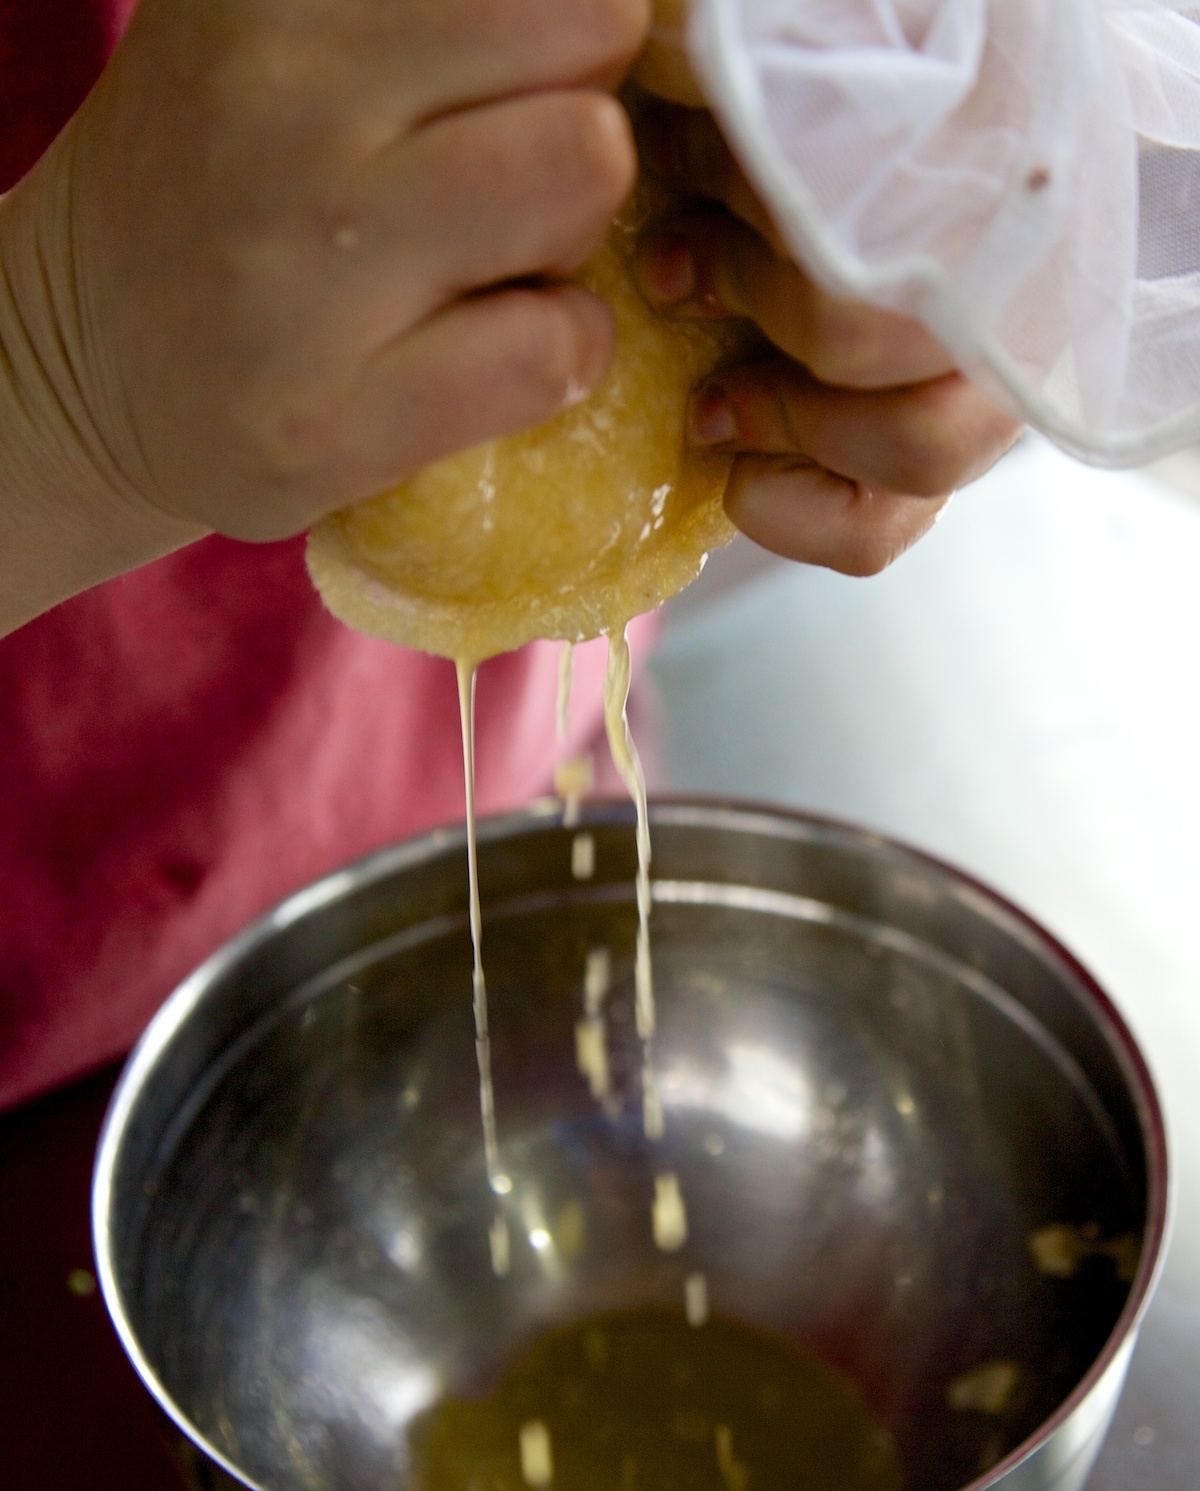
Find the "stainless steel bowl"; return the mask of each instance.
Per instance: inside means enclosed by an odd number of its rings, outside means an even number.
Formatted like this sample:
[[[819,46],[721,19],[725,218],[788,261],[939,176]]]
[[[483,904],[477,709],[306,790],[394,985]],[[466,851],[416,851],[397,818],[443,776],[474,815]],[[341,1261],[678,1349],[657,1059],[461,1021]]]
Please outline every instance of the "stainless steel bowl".
[[[147,1031],[116,1092],[99,1151],[94,1186],[95,1243],[106,1301],[136,1368],[168,1414],[220,1465],[252,1487],[389,1491],[406,1483],[406,1424],[443,1391],[478,1385],[533,1330],[615,1305],[681,1300],[684,1273],[703,1269],[715,1308],[790,1333],[851,1374],[897,1440],[911,1491],[1077,1489],[1105,1432],[1163,1250],[1168,1189],[1163,1117],[1131,1034],[1091,978],[1031,920],[956,871],[885,839],[827,821],[748,807],[666,802],[655,807],[653,953],[661,1026],[654,1051],[668,1130],[657,1148],[642,1138],[631,984],[634,929],[632,812],[626,805],[593,805],[581,826],[595,837],[595,877],[572,878],[572,833],[549,807],[483,824],[480,863],[500,1134],[514,1247],[511,1276],[494,1278],[486,1239],[494,1205],[482,1164],[472,1031],[463,833],[449,830],[388,850],[295,896],[211,959],[172,996]],[[612,948],[611,1028],[618,1108],[602,1112],[576,1069],[573,1033],[588,949]],[[1142,1245],[1131,1284],[1102,1256],[1065,1278],[1035,1268],[1030,1236],[1058,1223],[1100,1243],[1134,1233]],[[655,1251],[647,1222],[654,1173],[668,1167],[681,1177],[691,1232],[682,1256]],[[998,1359],[1019,1365],[1021,1388],[998,1414],[960,1406],[962,1375]],[[574,1206],[574,1256],[555,1244],[561,1217]]]

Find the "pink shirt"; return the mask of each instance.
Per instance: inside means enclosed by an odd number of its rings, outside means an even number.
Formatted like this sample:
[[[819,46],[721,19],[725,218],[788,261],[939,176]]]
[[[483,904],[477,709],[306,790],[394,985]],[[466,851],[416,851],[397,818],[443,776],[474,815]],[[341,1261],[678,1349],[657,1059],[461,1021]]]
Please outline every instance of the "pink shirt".
[[[456,692],[450,664],[354,635],[325,613],[304,572],[301,540],[255,547],[215,537],[76,598],[0,642],[0,1108],[10,1106],[125,1052],[165,995],[206,954],[285,894],[337,865],[394,839],[463,815],[463,789]],[[35,160],[90,86],[118,30],[122,0],[0,0],[0,189],[6,189]],[[603,644],[588,644],[577,657],[573,739],[559,748],[553,733],[558,647],[542,643],[484,666],[478,688],[478,795],[483,814],[519,804],[550,786],[555,758],[593,737],[599,721]]]

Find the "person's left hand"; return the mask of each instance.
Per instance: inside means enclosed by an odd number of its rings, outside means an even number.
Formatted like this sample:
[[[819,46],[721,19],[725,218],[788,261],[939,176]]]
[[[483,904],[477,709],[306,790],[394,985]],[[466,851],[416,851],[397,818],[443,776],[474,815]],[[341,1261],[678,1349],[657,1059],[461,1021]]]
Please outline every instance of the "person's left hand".
[[[696,392],[690,411],[690,434],[696,443],[738,453],[725,502],[732,521],[754,541],[784,556],[857,575],[878,573],[929,529],[955,489],[983,474],[1015,442],[1022,426],[995,407],[957,372],[944,350],[920,324],[890,312],[833,298],[816,286],[793,261],[707,112],[656,103],[638,120],[642,157],[671,187],[700,200],[694,209],[650,226],[639,248],[638,271],[643,292],[657,309],[674,317],[749,317],[779,352],[718,374]]]

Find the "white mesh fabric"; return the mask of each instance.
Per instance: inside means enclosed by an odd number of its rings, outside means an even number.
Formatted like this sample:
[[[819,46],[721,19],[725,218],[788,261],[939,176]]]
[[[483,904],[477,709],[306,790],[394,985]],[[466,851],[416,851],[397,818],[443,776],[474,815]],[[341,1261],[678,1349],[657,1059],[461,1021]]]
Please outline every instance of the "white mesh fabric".
[[[829,291],[915,314],[945,343],[967,373],[1070,451],[1112,465],[1138,462],[1200,437],[1200,5],[1143,0],[693,0],[686,41],[692,64],[719,121],[797,258]]]

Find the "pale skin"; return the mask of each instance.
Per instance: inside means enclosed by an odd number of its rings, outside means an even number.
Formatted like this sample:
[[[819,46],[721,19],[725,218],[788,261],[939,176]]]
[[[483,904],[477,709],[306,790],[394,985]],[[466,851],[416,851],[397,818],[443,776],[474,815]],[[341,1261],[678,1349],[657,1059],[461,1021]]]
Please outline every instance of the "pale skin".
[[[956,371],[947,354],[920,324],[889,312],[833,298],[814,285],[788,256],[766,211],[731,156],[710,116],[700,110],[665,104],[641,125],[642,154],[671,185],[712,203],[655,226],[641,244],[639,266],[643,293],[666,314],[698,318],[738,316],[752,318],[781,355],[769,355],[714,379],[693,397],[690,422],[693,440],[739,453],[725,500],[731,518],[752,540],[786,557],[858,575],[877,574],[929,530],[956,489],[984,474],[1015,442],[1022,426],[994,407]]]
[[[612,93],[639,49],[648,23],[647,0],[144,0],[100,83],[45,157],[0,203],[0,635],[71,595],[213,532],[259,541],[300,533],[326,512],[368,497],[450,451],[541,422],[600,381],[612,354],[612,323],[603,303],[562,282],[596,247],[634,180],[636,157],[628,119]],[[750,315],[782,353],[697,392],[692,435],[739,451],[727,501],[735,523],[779,553],[861,574],[880,568],[930,525],[945,494],[989,465],[1016,432],[958,377],[919,327],[822,297],[780,251],[758,204],[697,111],[663,118],[650,145],[658,168],[713,204],[653,231],[640,261],[646,292],[673,315]]]

